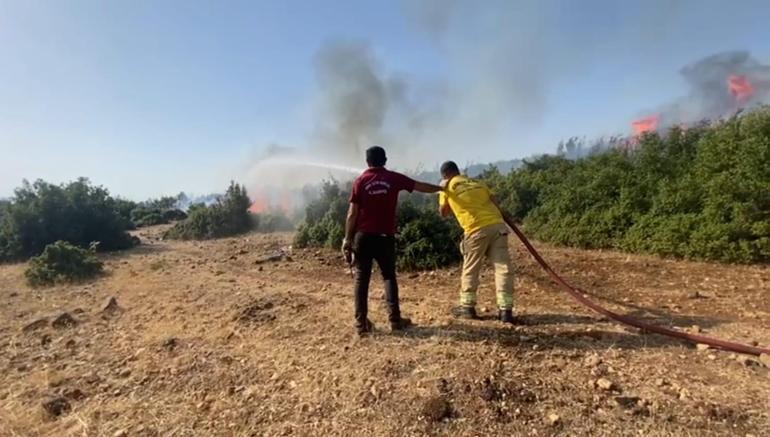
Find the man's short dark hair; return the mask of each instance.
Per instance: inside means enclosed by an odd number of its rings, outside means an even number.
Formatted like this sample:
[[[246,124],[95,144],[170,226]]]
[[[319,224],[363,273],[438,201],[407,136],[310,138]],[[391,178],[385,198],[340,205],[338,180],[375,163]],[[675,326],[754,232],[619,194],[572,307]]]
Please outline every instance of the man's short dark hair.
[[[460,172],[458,167],[456,163],[452,161],[447,161],[442,164],[440,168],[440,172],[442,176],[450,173],[455,174],[459,174]]]
[[[385,150],[379,146],[372,146],[366,150],[366,161],[369,166],[376,167],[383,167],[386,163],[387,159]]]

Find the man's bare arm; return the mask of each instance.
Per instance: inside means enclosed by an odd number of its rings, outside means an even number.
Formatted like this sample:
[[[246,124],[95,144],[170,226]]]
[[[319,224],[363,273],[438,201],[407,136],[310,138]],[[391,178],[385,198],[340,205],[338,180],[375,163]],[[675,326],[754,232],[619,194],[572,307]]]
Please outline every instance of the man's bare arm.
[[[359,212],[359,208],[358,204],[354,203],[350,203],[349,208],[347,214],[345,230],[345,239],[347,243],[352,243],[356,231],[356,227],[357,217]]]
[[[439,212],[442,217],[446,217],[453,213],[451,207],[448,202],[445,202],[445,203],[439,206]]]
[[[415,181],[414,190],[419,192],[426,193],[435,193],[443,190],[441,186],[435,185],[423,182]]]

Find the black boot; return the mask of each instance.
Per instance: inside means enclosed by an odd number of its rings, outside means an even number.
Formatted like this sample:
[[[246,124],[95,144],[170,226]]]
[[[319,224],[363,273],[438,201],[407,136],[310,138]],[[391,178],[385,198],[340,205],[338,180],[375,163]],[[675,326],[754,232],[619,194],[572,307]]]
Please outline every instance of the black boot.
[[[454,316],[461,319],[478,320],[479,318],[476,312],[475,307],[465,306],[460,306],[452,309],[451,313]]]
[[[506,309],[508,310],[499,310],[499,320],[503,323],[511,324],[515,324],[517,322],[516,321],[513,315],[513,311],[510,309]]]
[[[367,318],[364,324],[356,324],[356,329],[359,336],[365,336],[373,332],[374,330],[374,324],[368,319]]]
[[[390,322],[392,331],[401,331],[413,326],[411,319],[403,317],[400,317],[399,320]]]

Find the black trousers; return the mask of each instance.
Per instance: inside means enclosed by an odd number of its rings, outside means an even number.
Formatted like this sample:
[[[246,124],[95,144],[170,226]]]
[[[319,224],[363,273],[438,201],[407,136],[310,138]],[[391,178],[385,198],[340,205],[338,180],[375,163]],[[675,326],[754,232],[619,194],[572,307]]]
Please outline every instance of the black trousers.
[[[389,319],[392,323],[401,319],[399,304],[398,286],[396,275],[396,264],[395,237],[391,235],[368,234],[359,232],[355,236],[353,244],[353,250],[355,254],[355,268],[356,272],[355,283],[355,317],[357,327],[365,326],[368,312],[368,293],[373,261],[377,262],[383,277],[387,304],[389,311]]]

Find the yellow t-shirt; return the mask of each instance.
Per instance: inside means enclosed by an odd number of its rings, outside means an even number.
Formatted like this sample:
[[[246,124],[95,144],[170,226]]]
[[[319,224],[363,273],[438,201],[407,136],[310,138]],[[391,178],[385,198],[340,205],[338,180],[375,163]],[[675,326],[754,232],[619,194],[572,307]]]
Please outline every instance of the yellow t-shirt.
[[[491,194],[488,188],[482,183],[458,174],[450,180],[445,190],[439,193],[439,203],[441,207],[448,203],[464,232],[468,235],[484,227],[496,224],[505,223],[499,210],[491,200]]]

